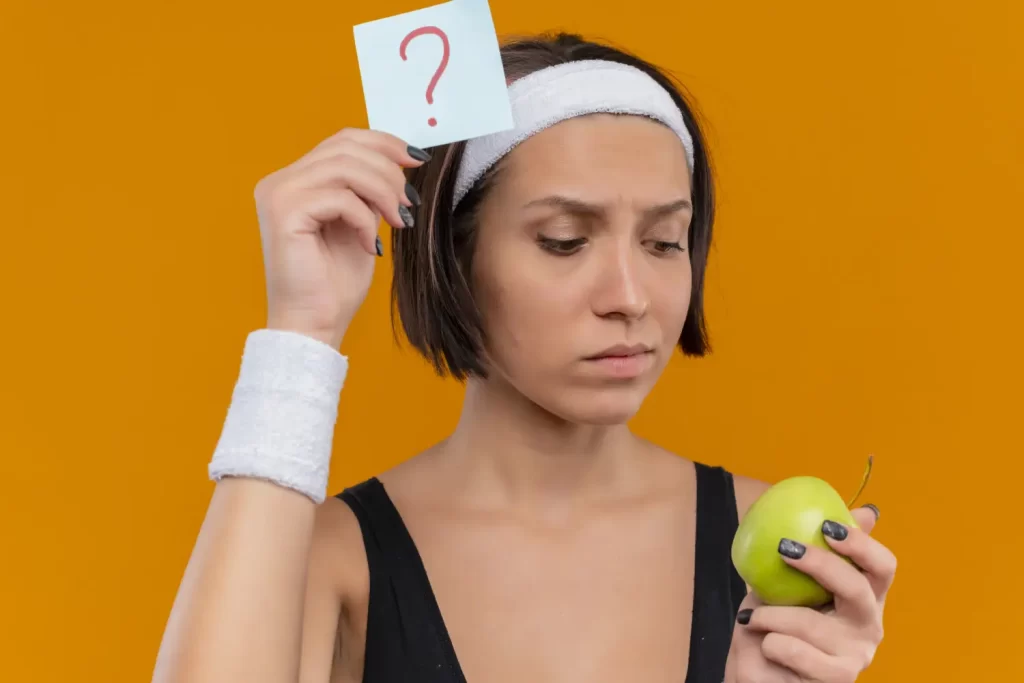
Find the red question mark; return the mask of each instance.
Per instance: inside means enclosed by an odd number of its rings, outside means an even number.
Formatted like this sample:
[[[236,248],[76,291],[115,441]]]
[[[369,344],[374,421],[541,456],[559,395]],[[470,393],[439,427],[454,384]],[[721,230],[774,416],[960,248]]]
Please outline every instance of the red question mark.
[[[400,45],[400,55],[403,61],[408,61],[406,52],[408,44],[415,38],[422,35],[433,34],[441,38],[443,45],[443,55],[440,63],[428,85],[426,92],[426,100],[428,104],[433,104],[433,92],[448,63],[450,52],[450,47],[447,35],[439,28],[435,26],[426,26],[414,30],[405,36]],[[428,121],[429,126],[436,126],[437,122],[432,116]]]

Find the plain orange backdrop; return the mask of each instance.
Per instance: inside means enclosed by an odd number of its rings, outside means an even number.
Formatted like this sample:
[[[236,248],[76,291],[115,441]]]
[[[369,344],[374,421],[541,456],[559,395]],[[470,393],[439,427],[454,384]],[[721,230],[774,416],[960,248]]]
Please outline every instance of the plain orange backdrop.
[[[720,214],[706,297],[716,354],[702,361],[676,359],[634,423],[637,431],[688,457],[771,481],[802,472],[826,477],[845,495],[857,485],[867,453],[877,454],[875,473],[865,498],[883,510],[877,535],[897,552],[902,565],[887,607],[887,638],[865,682],[1024,680],[1020,656],[1022,349],[1021,323],[1024,173],[1024,17],[1019,0],[822,3],[492,0],[495,24],[502,35],[562,28],[612,40],[676,72],[693,91],[707,119],[720,188]],[[351,25],[427,5],[419,0],[271,2],[10,2],[0,7],[0,452],[2,460],[0,596],[0,680],[137,682],[148,679],[167,614],[211,492],[205,469],[226,412],[246,333],[264,323],[265,303],[252,189],[257,180],[345,125],[366,125]],[[393,343],[388,317],[389,266],[383,259],[368,301],[342,347],[352,360],[336,438],[332,490],[379,472],[442,437],[455,424],[462,388],[434,377],[422,359]]]

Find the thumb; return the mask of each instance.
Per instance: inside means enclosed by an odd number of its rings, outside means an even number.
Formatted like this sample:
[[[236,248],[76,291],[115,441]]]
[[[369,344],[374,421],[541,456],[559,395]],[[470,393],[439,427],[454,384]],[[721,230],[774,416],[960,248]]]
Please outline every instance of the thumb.
[[[867,504],[850,511],[860,529],[869,535],[879,519],[879,511],[877,507],[871,504]]]

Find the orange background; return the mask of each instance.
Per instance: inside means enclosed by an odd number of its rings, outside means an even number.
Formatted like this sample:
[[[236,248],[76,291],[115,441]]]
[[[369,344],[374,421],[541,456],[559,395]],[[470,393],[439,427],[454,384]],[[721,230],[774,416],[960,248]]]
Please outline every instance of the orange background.
[[[636,430],[683,454],[770,481],[801,472],[827,477],[846,495],[855,487],[868,452],[878,455],[867,497],[884,511],[877,535],[897,551],[902,565],[887,611],[887,638],[866,681],[1024,681],[1019,610],[1021,438],[1021,187],[1024,182],[1024,13],[1018,0],[819,3],[493,0],[494,19],[501,34],[565,28],[613,40],[681,74],[708,117],[721,190],[721,210],[707,296],[716,354],[704,361],[676,360],[636,421]],[[263,281],[252,193],[255,182],[344,125],[366,125],[351,25],[425,5],[415,0],[213,3],[209,2],[8,2],[0,11],[0,293],[3,313],[0,452],[3,457],[0,679],[12,681],[148,681],[165,619],[211,491],[204,471],[226,412],[245,334],[264,323]],[[334,490],[384,469],[444,435],[455,423],[461,387],[434,378],[422,360],[392,343],[386,302],[390,270],[384,265],[344,347],[353,364],[343,398],[332,483]]]

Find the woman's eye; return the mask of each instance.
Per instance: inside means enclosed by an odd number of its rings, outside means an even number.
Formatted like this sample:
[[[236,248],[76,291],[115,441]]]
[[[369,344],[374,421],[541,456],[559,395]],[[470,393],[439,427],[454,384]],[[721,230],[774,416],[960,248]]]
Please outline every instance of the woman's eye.
[[[653,241],[654,250],[660,253],[665,254],[677,251],[681,252],[685,250],[680,242],[658,241]]]
[[[577,252],[586,242],[586,238],[565,239],[565,240],[540,236],[538,239],[539,244],[546,250],[559,255],[567,255]]]

